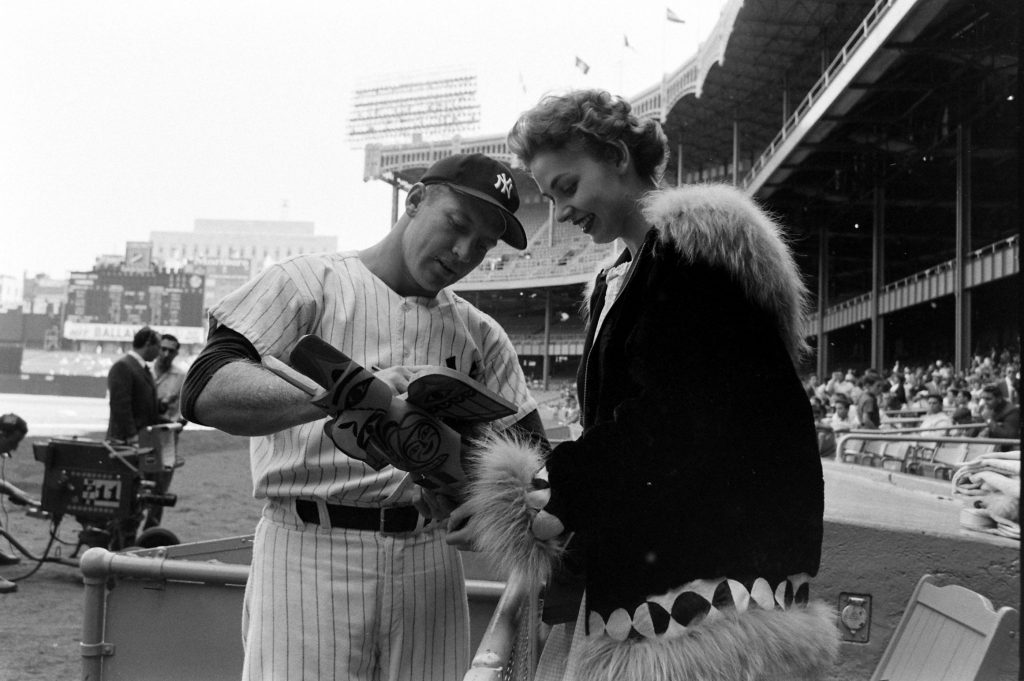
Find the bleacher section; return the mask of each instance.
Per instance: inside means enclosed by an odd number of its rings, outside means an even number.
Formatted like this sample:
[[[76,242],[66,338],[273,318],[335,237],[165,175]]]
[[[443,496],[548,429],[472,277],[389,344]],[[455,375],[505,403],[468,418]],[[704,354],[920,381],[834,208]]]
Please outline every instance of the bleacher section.
[[[528,247],[521,252],[503,243],[491,251],[478,268],[455,286],[460,290],[467,290],[488,282],[517,282],[526,287],[532,282],[557,280],[569,283],[568,278],[590,279],[604,261],[615,256],[614,244],[598,245],[571,223],[551,222],[546,203],[532,203],[523,205],[518,214],[528,234]]]

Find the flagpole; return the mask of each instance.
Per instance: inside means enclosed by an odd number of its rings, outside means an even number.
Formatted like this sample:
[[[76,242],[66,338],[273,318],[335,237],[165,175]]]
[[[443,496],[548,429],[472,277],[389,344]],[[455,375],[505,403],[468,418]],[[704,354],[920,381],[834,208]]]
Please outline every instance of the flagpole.
[[[623,68],[625,57],[626,45],[624,36],[624,42],[622,47],[620,50],[620,55],[618,63],[618,90],[617,94],[621,96],[625,96],[623,89]]]

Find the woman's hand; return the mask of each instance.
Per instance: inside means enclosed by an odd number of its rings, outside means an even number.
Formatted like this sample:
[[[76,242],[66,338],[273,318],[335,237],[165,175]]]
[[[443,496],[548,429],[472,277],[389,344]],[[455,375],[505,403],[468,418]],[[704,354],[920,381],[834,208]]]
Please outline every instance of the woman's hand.
[[[564,524],[554,515],[544,510],[550,500],[551,492],[547,477],[547,470],[542,468],[533,481],[535,489],[526,494],[527,507],[537,512],[531,524],[531,529],[535,537],[543,541],[557,538],[565,532]]]

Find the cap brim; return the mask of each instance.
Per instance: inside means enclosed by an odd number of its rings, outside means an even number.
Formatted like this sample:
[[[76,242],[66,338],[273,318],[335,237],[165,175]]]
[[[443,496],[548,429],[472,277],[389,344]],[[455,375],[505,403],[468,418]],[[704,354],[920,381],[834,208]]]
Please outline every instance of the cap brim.
[[[500,239],[519,250],[525,249],[527,245],[527,239],[524,227],[515,215],[494,199],[486,194],[472,188],[447,182],[437,182],[437,184],[443,184],[455,191],[481,200],[498,209],[506,219],[505,224],[506,228]]]

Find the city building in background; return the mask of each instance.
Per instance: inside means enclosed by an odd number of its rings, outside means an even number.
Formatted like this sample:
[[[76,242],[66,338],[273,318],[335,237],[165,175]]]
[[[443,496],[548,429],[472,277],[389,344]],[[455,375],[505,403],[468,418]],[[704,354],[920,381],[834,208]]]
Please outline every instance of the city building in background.
[[[4,311],[14,309],[20,309],[22,304],[23,292],[23,278],[9,275],[0,275],[0,311]]]
[[[296,255],[321,252],[333,252],[337,250],[337,237],[316,235],[313,222],[280,220],[276,221],[196,219],[193,231],[151,231],[152,258],[158,266],[171,270],[184,270],[203,276],[205,280],[204,307],[209,308],[218,300],[270,265]]]
[[[481,110],[478,98],[477,76],[464,68],[424,73],[406,73],[359,86],[354,92],[348,125],[348,138],[352,147],[360,147],[370,142],[391,143],[440,139],[479,130]]]

